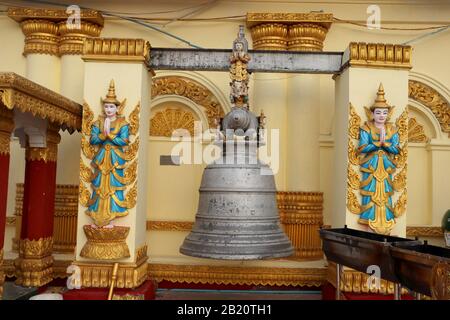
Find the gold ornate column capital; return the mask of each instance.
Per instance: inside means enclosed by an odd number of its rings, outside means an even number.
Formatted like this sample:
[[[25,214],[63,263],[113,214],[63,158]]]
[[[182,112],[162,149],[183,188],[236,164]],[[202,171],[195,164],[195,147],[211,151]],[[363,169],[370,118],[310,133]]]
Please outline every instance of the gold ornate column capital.
[[[279,23],[264,23],[251,27],[251,31],[253,42],[253,50],[273,50],[282,51],[287,49],[287,40],[288,30],[286,25]]]
[[[40,19],[28,19],[30,20],[25,20],[20,23],[23,32],[25,36],[25,45],[23,54],[26,56],[29,54],[47,54],[57,56],[58,54],[58,27],[54,22],[46,20]]]
[[[288,41],[288,51],[322,51],[325,38],[331,24],[321,23],[313,23],[307,22],[305,23],[301,23],[289,26]]]
[[[60,37],[59,44],[59,55],[79,55],[83,54],[83,47],[85,39],[89,37],[99,37],[102,27],[103,26],[85,21],[81,21],[79,29],[74,28],[70,28],[68,24],[64,21],[58,23],[58,28]]]
[[[247,26],[251,30],[253,41],[253,49],[260,50],[279,50],[302,51],[322,51],[325,38],[333,20],[333,15],[329,13],[247,13]]]
[[[99,11],[87,9],[83,9],[69,13],[64,9],[31,8],[15,7],[10,7],[8,10],[8,17],[21,24],[22,30],[26,37],[25,41],[24,56],[32,53],[39,54],[48,54],[57,56],[67,54],[82,54],[83,42],[86,37],[98,37],[104,24],[104,19]],[[81,23],[78,28],[77,22]]]

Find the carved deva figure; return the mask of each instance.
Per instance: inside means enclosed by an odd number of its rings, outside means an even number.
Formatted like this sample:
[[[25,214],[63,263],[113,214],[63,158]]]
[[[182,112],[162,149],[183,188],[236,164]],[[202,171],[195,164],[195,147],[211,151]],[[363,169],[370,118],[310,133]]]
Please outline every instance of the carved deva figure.
[[[393,160],[395,155],[399,154],[400,150],[399,143],[399,135],[395,126],[388,121],[394,107],[387,104],[384,95],[384,90],[382,84],[380,84],[375,102],[370,108],[370,110],[366,110],[369,120],[360,129],[360,137],[358,150],[361,156],[360,167],[362,174],[361,188],[362,202],[360,217],[359,222],[363,224],[367,224],[371,229],[380,234],[389,234],[395,224],[394,213],[391,196],[393,195],[394,191],[392,183],[392,175],[395,171],[396,167]]]
[[[124,191],[127,186],[127,182],[124,176],[124,170],[126,166],[126,162],[123,148],[129,144],[129,124],[121,114],[121,109],[122,104],[116,98],[115,89],[113,79],[111,81],[106,99],[102,99],[103,109],[103,115],[99,116],[97,121],[92,126],[91,131],[90,144],[99,146],[98,150],[93,159],[91,164],[94,169],[94,174],[91,184],[93,189],[93,193],[89,203],[87,214],[93,218],[97,227],[114,227],[111,223],[113,219],[128,215],[127,204],[124,197]]]

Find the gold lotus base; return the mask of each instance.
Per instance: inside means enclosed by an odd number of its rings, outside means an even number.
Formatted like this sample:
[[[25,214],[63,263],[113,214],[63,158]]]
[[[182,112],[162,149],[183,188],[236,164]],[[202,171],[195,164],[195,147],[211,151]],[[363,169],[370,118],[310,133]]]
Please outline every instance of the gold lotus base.
[[[53,258],[52,255],[40,258],[18,258],[14,261],[15,269],[15,275],[17,278],[15,282],[18,285],[26,287],[40,287],[52,281],[53,279]]]
[[[87,242],[82,249],[80,255],[81,257],[99,260],[112,260],[130,257],[129,249],[125,241],[129,232],[129,227],[117,226],[110,228],[95,228],[89,225],[85,225],[83,228],[87,238]]]
[[[112,278],[113,264],[97,263],[90,263],[75,261],[77,262],[72,263],[80,268],[81,280],[81,287],[86,288],[92,287],[99,288],[106,288],[110,287]],[[118,269],[115,287],[120,288],[134,288],[138,287],[146,281],[148,276],[148,271],[147,256],[146,256],[136,263],[130,264],[120,264]]]

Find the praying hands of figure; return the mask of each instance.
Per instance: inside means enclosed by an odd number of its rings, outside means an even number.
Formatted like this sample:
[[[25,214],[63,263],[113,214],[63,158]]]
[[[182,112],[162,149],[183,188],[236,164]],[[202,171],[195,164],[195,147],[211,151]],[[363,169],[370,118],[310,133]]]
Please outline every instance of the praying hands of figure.
[[[104,123],[104,135],[107,136],[109,135],[110,131],[111,119],[107,117],[106,116]]]
[[[385,127],[383,125],[380,129],[380,141],[381,145],[383,145],[385,141],[386,133]]]

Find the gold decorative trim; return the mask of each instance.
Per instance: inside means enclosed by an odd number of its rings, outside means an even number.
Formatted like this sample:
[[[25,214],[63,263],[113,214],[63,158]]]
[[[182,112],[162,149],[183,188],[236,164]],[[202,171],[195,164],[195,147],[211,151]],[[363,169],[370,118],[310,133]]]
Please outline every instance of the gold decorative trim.
[[[277,200],[280,220],[287,235],[295,249],[295,254],[289,259],[296,260],[313,260],[322,259],[323,255],[319,231],[320,228],[323,224],[323,192],[277,192]]]
[[[348,158],[349,162],[353,165],[359,166],[360,162],[359,156],[357,150],[357,149],[354,144],[349,137],[348,146]]]
[[[362,293],[385,294],[394,294],[394,283],[388,281],[383,279],[380,280],[380,288],[378,289],[374,285],[369,288],[368,283],[369,275],[357,271],[349,268],[345,268],[341,276],[341,280],[340,285],[341,292]],[[333,262],[329,262],[327,277],[328,282],[330,283],[336,288],[336,264]],[[403,289],[402,293],[407,293],[407,289]]]
[[[423,125],[420,124],[415,118],[411,117],[410,116],[408,123],[408,141],[418,143],[426,143],[430,140],[425,133]]]
[[[406,187],[407,181],[407,164],[405,164],[402,170],[396,175],[395,176],[393,180],[393,186],[396,192],[397,191],[401,191]]]
[[[83,134],[81,138],[81,149],[85,157],[90,160],[94,158],[95,154],[95,148],[90,144],[89,139],[89,138]],[[83,161],[81,158],[80,161]]]
[[[191,230],[193,226],[194,222],[184,221],[156,221],[148,220],[146,223],[146,230],[159,231],[191,231]]]
[[[150,54],[150,43],[142,39],[129,39],[107,38],[87,38],[84,43],[83,54],[82,59],[86,61],[97,60],[109,61],[134,62],[138,61],[146,64],[147,68],[150,68],[149,60]]]
[[[82,226],[87,239],[87,241],[80,253],[80,257],[102,260],[111,260],[131,257],[126,241],[130,228],[121,226],[115,226],[111,228],[103,228],[93,227],[89,225]]]
[[[173,109],[167,108],[163,110],[156,112],[154,116],[150,120],[150,136],[157,136],[172,137],[173,132],[179,129],[184,129],[188,131],[191,137],[194,137],[194,126],[195,118],[193,112],[177,109]]]
[[[411,46],[407,46],[387,44],[381,44],[358,42],[351,42],[349,46],[349,58],[348,65],[352,66],[365,67],[393,68],[408,69],[408,70],[412,68],[411,61]]]
[[[30,147],[26,148],[26,160],[29,161],[37,161],[52,162],[56,162],[57,160],[57,147],[56,145],[52,145],[45,148],[38,148]]]
[[[352,163],[348,163],[347,170],[347,186],[354,190],[359,190],[360,188],[361,182],[361,178],[359,174],[354,170],[351,164]]]
[[[151,91],[151,98],[153,99],[158,96],[169,95],[176,95],[184,97],[203,107],[208,119],[208,124],[210,128],[214,128],[216,119],[224,116],[224,108],[212,92],[207,88],[201,84],[191,79],[177,76],[169,76],[167,77],[159,77],[153,80]]]
[[[62,22],[58,23],[58,30],[60,35],[59,44],[59,55],[79,55],[83,54],[83,48],[85,39],[89,37],[99,37],[102,27],[96,24],[83,21],[80,22],[80,29],[69,28],[65,20]]]
[[[92,170],[92,169],[85,165],[81,157],[80,159],[80,179],[85,182],[88,183],[90,183],[94,177],[94,173]]]
[[[438,120],[440,124],[442,131],[449,134],[450,138],[450,103],[438,92],[436,90],[421,82],[413,80],[409,80],[408,85],[408,94],[410,98],[415,100],[419,102],[424,105],[431,110]]]
[[[253,50],[274,50],[283,51],[287,50],[288,38],[288,29],[286,25],[278,23],[264,23],[252,27],[251,32],[253,43]]]
[[[355,139],[359,139],[359,134],[361,123],[361,118],[357,113],[353,105],[350,102],[349,107],[349,125],[348,123],[349,128],[348,130],[350,138]]]
[[[357,197],[354,193],[350,188],[347,188],[347,193],[346,198],[347,208],[351,213],[356,214],[360,214],[361,212],[361,207],[360,202],[359,202]]]
[[[39,259],[48,256],[52,254],[53,238],[51,237],[47,237],[45,238],[41,238],[37,240],[27,239],[20,239],[19,248],[19,253],[20,257],[28,259]]]
[[[80,105],[48,89],[33,82],[14,73],[4,73],[0,72],[0,106],[2,104],[9,109],[16,108],[22,112],[30,112],[34,115],[58,124],[71,130],[81,130],[82,110]]]
[[[301,22],[310,22],[319,23],[325,27],[329,27],[333,21],[333,14],[329,13],[265,13],[261,13],[249,12],[246,17],[247,25],[248,27],[252,27],[257,24],[266,23],[271,23],[276,22],[290,24],[297,24]]]
[[[198,265],[181,265],[155,264],[149,263],[148,268],[149,278],[154,279],[159,282],[164,280],[173,282],[230,285],[243,285],[296,286],[318,287],[324,284],[326,280],[326,269],[314,268],[285,268],[263,267],[231,267]]]
[[[130,135],[137,135],[137,134],[139,130],[139,122],[140,106],[140,102],[138,102],[133,111],[130,113],[129,118],[129,129]]]
[[[113,264],[91,263],[75,261],[73,264],[77,266],[81,269],[81,286],[87,288],[91,287],[102,288],[109,288],[111,285],[112,274],[113,268]],[[118,269],[115,287],[118,288],[134,288],[138,287],[147,280],[148,274],[148,265],[145,261],[140,264],[133,264],[121,263]]]
[[[53,162],[57,162],[57,146],[61,139],[61,137],[58,132],[60,128],[50,125],[47,131],[46,141],[48,146],[44,148],[26,147],[26,157],[27,161],[36,161]]]
[[[423,237],[443,237],[444,234],[441,227],[427,226],[407,226],[406,229],[406,236],[411,237],[416,237],[414,236]]]
[[[403,144],[408,141],[408,119],[409,121],[408,114],[408,109],[406,108],[398,118],[397,118],[395,123],[398,130],[400,144]]]
[[[394,206],[393,211],[395,217],[397,218],[401,216],[405,213],[406,209],[407,201],[407,189],[405,188],[398,199]]]
[[[91,197],[91,194],[82,181],[80,181],[79,188],[79,200],[80,204],[84,207],[88,207],[88,204]]]
[[[32,19],[43,19],[53,21],[65,21],[71,16],[66,11],[66,9],[59,9],[37,8],[10,7],[9,7],[8,10],[8,16],[12,19],[17,22],[21,22],[25,20]],[[90,22],[102,26],[104,25],[104,19],[102,15],[99,11],[88,9],[81,9],[80,12],[80,20]]]
[[[143,261],[140,261],[145,259],[145,263],[147,261],[148,257],[147,253],[148,249],[148,248],[147,244],[146,244],[136,249],[136,259],[135,259],[137,264],[139,264]]]

